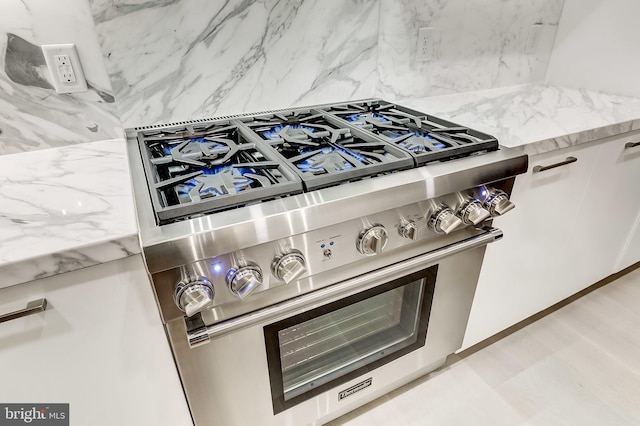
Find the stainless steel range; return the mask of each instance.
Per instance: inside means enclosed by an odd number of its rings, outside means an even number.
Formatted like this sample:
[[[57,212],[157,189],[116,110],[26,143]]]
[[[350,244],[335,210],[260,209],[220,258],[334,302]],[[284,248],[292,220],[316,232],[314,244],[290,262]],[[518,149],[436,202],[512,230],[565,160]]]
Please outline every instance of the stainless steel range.
[[[127,134],[143,251],[195,425],[291,425],[322,424],[436,368],[461,345],[486,245],[502,237],[502,231],[491,227],[493,217],[507,213],[515,206],[508,200],[516,175],[527,170],[527,156],[500,147],[494,137],[377,98],[363,101],[291,109],[130,129]]]

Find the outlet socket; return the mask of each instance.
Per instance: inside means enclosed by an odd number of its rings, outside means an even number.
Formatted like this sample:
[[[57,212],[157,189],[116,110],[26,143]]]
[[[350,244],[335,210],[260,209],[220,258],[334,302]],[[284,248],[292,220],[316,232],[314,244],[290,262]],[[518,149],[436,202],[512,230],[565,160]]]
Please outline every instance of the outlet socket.
[[[68,93],[83,92],[88,90],[81,64],[74,44],[60,44],[56,45],[45,45],[41,46],[55,89],[57,93]]]
[[[416,55],[416,61],[428,61],[434,59],[436,53],[438,41],[438,34],[436,28],[432,27],[423,27],[419,28],[418,35]]]

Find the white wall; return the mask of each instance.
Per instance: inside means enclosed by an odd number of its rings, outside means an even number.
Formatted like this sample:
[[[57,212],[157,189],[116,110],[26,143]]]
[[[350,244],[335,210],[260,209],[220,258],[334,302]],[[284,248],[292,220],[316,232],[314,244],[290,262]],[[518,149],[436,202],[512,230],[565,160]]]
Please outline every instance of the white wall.
[[[566,0],[548,69],[546,81],[552,84],[584,88],[611,93],[633,96],[640,96],[640,25],[637,21],[640,17],[640,0]]]

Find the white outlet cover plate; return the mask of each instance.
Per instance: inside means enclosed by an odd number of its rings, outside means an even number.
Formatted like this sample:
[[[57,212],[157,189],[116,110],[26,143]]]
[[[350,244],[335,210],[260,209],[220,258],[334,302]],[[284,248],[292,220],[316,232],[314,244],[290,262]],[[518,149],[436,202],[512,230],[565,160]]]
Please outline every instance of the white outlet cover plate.
[[[423,27],[418,29],[418,37],[416,49],[416,55],[415,60],[419,62],[432,60],[436,55],[438,41],[438,33],[436,28],[432,27]]]
[[[43,45],[41,46],[51,77],[54,86],[57,93],[74,93],[87,91],[88,89],[77,51],[74,44],[58,44],[56,45]],[[55,57],[58,55],[66,55],[70,58],[71,66],[75,78],[74,82],[65,82],[59,72]]]

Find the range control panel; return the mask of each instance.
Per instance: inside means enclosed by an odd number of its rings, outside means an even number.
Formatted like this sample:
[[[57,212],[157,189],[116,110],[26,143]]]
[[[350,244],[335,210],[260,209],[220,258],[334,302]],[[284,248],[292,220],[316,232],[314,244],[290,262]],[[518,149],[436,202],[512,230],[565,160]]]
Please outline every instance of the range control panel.
[[[210,308],[224,304],[249,300],[257,294],[277,287],[294,285],[297,280],[351,264],[373,256],[381,256],[398,248],[414,244],[436,249],[450,239],[445,237],[465,228],[482,226],[485,221],[506,213],[514,207],[507,194],[500,189],[484,186],[437,198],[415,203],[320,229],[197,262],[181,269],[162,273],[172,275],[164,278],[165,282],[173,282],[172,297],[176,307],[189,316]]]

